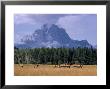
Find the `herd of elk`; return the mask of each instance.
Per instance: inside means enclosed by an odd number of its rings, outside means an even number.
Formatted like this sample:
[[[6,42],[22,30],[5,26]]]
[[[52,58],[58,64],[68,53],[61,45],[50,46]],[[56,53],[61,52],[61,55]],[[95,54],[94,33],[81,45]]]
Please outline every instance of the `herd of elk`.
[[[38,63],[37,66],[35,63],[34,68],[35,68],[39,67]],[[23,68],[23,64],[19,64],[20,67]]]
[[[53,67],[59,67],[60,69],[61,67],[67,67],[67,68],[70,68],[73,65],[73,63],[66,63],[63,65],[58,64]],[[82,68],[83,66],[79,61],[78,63],[74,63],[74,64],[76,64],[77,66],[73,66],[73,67]],[[79,66],[78,66],[79,65]]]
[[[64,65],[58,64],[55,65],[54,68],[57,67],[59,68],[64,67],[70,68],[73,64],[73,63],[65,63]],[[84,66],[82,64],[78,62],[79,63],[74,63],[80,66],[72,66],[75,67],[82,68]],[[34,64],[34,68],[36,68],[40,66],[39,64]],[[23,68],[23,64],[19,64],[20,67]]]

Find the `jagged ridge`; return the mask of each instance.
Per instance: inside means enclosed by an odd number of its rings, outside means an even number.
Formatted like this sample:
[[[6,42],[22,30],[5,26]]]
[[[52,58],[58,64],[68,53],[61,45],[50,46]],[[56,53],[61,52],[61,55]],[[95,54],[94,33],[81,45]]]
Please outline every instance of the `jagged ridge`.
[[[21,42],[25,43],[23,44],[15,44],[15,46],[23,48],[36,48],[47,47],[51,47],[49,48],[53,47],[55,48],[64,47],[70,47],[68,48],[76,47],[74,48],[79,47],[89,47],[93,46],[89,44],[87,40],[77,41],[79,40],[72,40],[66,32],[65,29],[61,28],[54,24],[47,26],[49,25],[45,24],[41,27],[41,29],[34,30],[36,31],[31,35],[26,35],[23,39],[22,37]]]

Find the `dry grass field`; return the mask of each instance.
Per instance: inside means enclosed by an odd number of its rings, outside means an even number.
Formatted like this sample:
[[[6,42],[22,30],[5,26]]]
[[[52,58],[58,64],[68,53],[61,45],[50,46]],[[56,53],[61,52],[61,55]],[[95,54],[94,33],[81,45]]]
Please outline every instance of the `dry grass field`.
[[[40,65],[40,66],[36,68],[35,69],[33,64],[25,64],[24,63],[23,68],[18,65],[19,64],[14,64],[14,75],[17,76],[96,76],[97,74],[97,66],[95,65],[83,65],[83,67],[82,68],[78,68],[79,65],[78,64],[75,68],[75,65],[73,65],[69,68],[65,67],[58,68],[57,66],[55,69],[54,65]]]

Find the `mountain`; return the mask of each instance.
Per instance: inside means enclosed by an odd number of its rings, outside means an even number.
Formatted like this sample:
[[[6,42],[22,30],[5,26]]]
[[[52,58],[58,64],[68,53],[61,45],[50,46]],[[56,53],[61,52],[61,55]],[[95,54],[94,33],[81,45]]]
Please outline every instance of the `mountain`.
[[[38,29],[34,31],[32,35],[27,35],[21,39],[21,43],[25,43],[23,44],[15,44],[16,47],[21,48],[36,48],[47,47],[51,48],[52,47],[56,48],[63,47],[70,47],[68,48],[76,47],[74,48],[79,47],[91,47],[92,45],[87,42],[89,41],[85,40],[80,41],[76,40],[72,40],[66,32],[65,29],[61,28],[54,24],[51,25],[45,24],[40,28],[42,29]]]
[[[93,48],[97,49],[97,45],[94,45]]]

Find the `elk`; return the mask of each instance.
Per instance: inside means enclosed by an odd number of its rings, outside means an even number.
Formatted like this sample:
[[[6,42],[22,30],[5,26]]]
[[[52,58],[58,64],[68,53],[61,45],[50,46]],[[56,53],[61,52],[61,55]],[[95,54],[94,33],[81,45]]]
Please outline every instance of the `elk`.
[[[34,67],[35,68],[39,67],[39,64],[35,64]]]
[[[23,64],[19,64],[20,67],[23,68]]]

